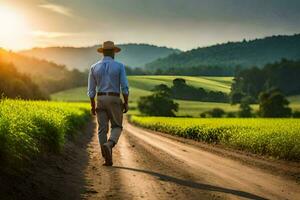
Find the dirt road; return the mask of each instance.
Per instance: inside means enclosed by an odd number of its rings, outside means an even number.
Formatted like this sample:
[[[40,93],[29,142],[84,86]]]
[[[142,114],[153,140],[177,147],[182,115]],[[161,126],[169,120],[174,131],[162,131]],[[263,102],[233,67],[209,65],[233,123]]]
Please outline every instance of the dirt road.
[[[55,155],[46,158],[44,162],[39,161],[31,173],[17,182],[10,178],[3,181],[2,190],[8,194],[6,199],[73,199],[86,199],[90,200],[107,199],[195,199],[276,199],[300,199],[300,187],[299,180],[300,168],[298,163],[287,165],[254,158],[236,152],[224,150],[217,151],[218,147],[212,146],[153,132],[125,123],[124,130],[117,146],[114,150],[114,167],[102,167],[103,160],[100,155],[97,133],[96,121],[94,119],[87,127],[83,134],[79,134],[77,138],[68,142],[62,155]],[[270,166],[265,169],[257,165]],[[4,187],[13,184],[17,187]],[[289,173],[297,176],[292,178]]]
[[[237,160],[218,154],[207,151],[195,145],[189,144],[166,137],[162,134],[157,134],[125,123],[123,134],[118,145],[114,150],[114,167],[100,167],[99,148],[96,134],[95,134],[89,147],[91,160],[85,174],[90,181],[90,188],[93,192],[84,195],[84,198],[89,199],[109,198],[114,199],[300,199],[300,185],[294,180],[282,177]]]

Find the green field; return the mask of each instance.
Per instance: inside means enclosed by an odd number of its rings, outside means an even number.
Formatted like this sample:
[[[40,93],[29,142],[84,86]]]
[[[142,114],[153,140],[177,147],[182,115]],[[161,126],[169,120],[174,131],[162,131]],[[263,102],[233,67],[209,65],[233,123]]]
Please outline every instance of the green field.
[[[9,165],[16,166],[16,163],[21,163],[47,151],[56,152],[60,151],[64,144],[66,136],[72,134],[74,130],[88,121],[90,114],[89,104],[85,103],[61,103],[57,102],[35,101],[9,100],[0,100],[0,154],[1,162],[0,167],[3,165]]]
[[[196,87],[202,87],[208,90],[218,91],[222,91],[228,93],[230,90],[230,86],[232,81],[232,77],[203,77],[175,76],[128,76],[130,88],[130,110],[129,114],[139,114],[137,107],[137,100],[142,96],[146,96],[152,94],[151,89],[156,85],[161,84],[172,85],[172,80],[179,77],[183,78],[190,84]],[[176,100],[177,103],[179,103],[179,110],[175,115],[182,116],[188,116],[198,117],[200,113],[210,110],[217,107],[223,109],[227,112],[237,112],[239,108],[237,104],[233,106],[227,103],[203,102],[196,101],[192,101]],[[76,101],[80,102],[89,101],[89,100],[86,94],[86,87],[81,87],[56,93],[51,96],[52,100],[59,101]],[[291,107],[295,110],[300,110],[300,96],[297,96],[289,98],[291,102]],[[258,105],[253,105],[253,110],[258,110]]]
[[[130,110],[129,114],[139,114],[138,110],[136,109],[137,105],[137,100],[142,96],[146,96],[152,94],[151,90],[157,85],[161,84],[165,84],[171,86],[172,82],[175,78],[183,78],[188,82],[186,83],[198,87],[202,87],[208,90],[218,91],[222,91],[228,93],[230,92],[230,86],[232,81],[232,77],[201,77],[179,76],[128,76],[129,83],[130,87]],[[235,106],[231,106],[230,104],[222,103],[204,102],[190,101],[176,100],[177,103],[179,103],[179,111],[176,115],[182,115],[198,116],[201,112],[209,110],[216,107],[221,107],[227,111],[237,111],[239,107]],[[52,100],[57,101],[67,101],[84,102],[89,100],[86,94],[87,89],[86,87],[82,87],[64,91],[51,95]]]
[[[186,83],[195,87],[201,87],[207,90],[216,91],[221,91],[229,94],[232,80],[232,77],[209,77],[201,76],[203,77],[180,76],[128,76],[128,78],[130,89],[130,98],[131,102],[136,102],[141,96],[145,96],[151,94],[151,91],[156,85],[163,84],[170,86],[172,85],[172,81],[176,78],[183,78],[188,82]],[[88,96],[87,98],[86,93],[87,87],[81,87],[83,88],[78,88],[65,91],[53,94],[51,97],[53,100],[62,101],[89,101]]]
[[[242,150],[246,150],[253,153],[272,156],[277,158],[293,160],[300,160],[300,119],[259,119],[255,118],[251,119],[225,118],[221,119],[183,118],[151,117],[131,116],[131,122],[146,128],[179,136],[193,139],[210,143],[216,143]]]

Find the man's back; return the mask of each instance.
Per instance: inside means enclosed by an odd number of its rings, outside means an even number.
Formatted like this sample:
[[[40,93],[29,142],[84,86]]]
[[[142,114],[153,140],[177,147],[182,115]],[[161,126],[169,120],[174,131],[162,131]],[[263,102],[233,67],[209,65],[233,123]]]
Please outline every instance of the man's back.
[[[120,87],[121,85],[122,93],[128,94],[128,83],[126,78],[125,67],[124,65],[107,56],[105,56],[102,60],[98,62],[91,66],[89,80],[89,85],[88,94],[91,98],[95,96],[95,91],[97,88],[97,92],[109,92],[120,93]]]

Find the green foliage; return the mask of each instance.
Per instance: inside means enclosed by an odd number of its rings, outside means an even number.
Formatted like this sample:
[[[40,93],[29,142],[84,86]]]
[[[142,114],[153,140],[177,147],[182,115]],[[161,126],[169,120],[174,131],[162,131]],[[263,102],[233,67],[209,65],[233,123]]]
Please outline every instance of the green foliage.
[[[130,108],[137,108],[137,103],[138,99],[142,96],[147,96],[153,93],[153,88],[157,85],[164,84],[171,88],[172,82],[175,78],[184,78],[186,81],[186,83],[195,87],[201,87],[206,90],[213,91],[220,91],[228,94],[230,91],[230,86],[232,82],[232,77],[209,77],[173,76],[128,76],[129,83],[130,89],[130,96],[129,100]],[[175,102],[179,104],[179,109],[177,113],[176,111],[176,116],[184,116],[189,115],[195,117],[199,117],[199,113],[207,111],[217,107],[224,109],[225,112],[238,112],[239,108],[239,105],[231,105],[227,103],[206,102],[185,100],[175,100]],[[86,94],[87,92],[87,86],[84,87],[76,88],[56,93],[50,96],[52,100],[61,101],[69,101],[76,102],[81,101],[88,102],[89,99]],[[300,97],[294,96],[289,98],[291,103],[290,106],[294,111],[300,111]],[[130,109],[128,114],[142,114],[136,109]],[[258,111],[258,104],[255,103],[250,106],[253,108],[253,113]]]
[[[178,109],[178,104],[173,101],[170,97],[165,91],[160,91],[160,90],[149,96],[141,97],[139,101],[138,102],[138,108],[142,114],[148,115],[151,116],[175,116],[175,113]]]
[[[268,63],[272,63],[278,61],[282,58],[286,58],[292,60],[296,60],[300,59],[299,51],[300,47],[300,34],[289,36],[275,36],[244,42],[229,42],[225,44],[216,45],[208,47],[194,49],[192,50],[183,52],[179,54],[172,54],[165,58],[159,59],[146,65],[146,69],[159,69],[164,70],[172,68],[181,70],[185,70],[187,68],[202,66],[219,66],[223,67],[225,66],[234,68],[235,66],[248,67],[256,66],[261,67]]]
[[[12,98],[33,99],[38,100],[38,99],[42,100],[49,99],[49,96],[41,91],[38,86],[37,84],[36,84],[27,76],[18,72],[13,64],[2,63],[0,59],[0,78],[1,82],[0,87],[0,99],[4,97]]]
[[[293,111],[292,117],[295,118],[300,118],[300,111],[295,111],[294,113]]]
[[[283,94],[278,91],[274,90],[269,91],[271,92],[263,92],[261,93],[259,98],[260,100],[259,109],[259,113],[261,117],[290,117],[291,115],[291,108],[288,107],[289,103],[289,101],[285,98]]]
[[[212,110],[208,111],[207,110],[207,114],[214,118],[221,118],[225,113],[225,111],[223,109],[219,108],[213,108]]]
[[[0,103],[0,159],[1,157],[0,167],[7,166],[16,166],[29,160],[44,152],[59,152],[62,148],[64,144],[66,135],[71,134],[77,128],[85,123],[89,117],[89,105],[81,103],[61,103],[37,101],[7,100],[2,100]]]
[[[253,97],[254,99],[258,98],[259,93],[265,90],[269,90],[273,88],[277,88],[281,91],[286,95],[294,95],[300,93],[300,61],[290,61],[283,59],[280,62],[266,65],[261,69],[257,68],[253,68],[242,70],[236,74],[231,89],[232,96],[235,95],[240,95],[242,94]],[[232,102],[237,103],[239,98],[236,97],[232,98]]]
[[[226,112],[226,117],[229,118],[235,118],[236,116],[237,115],[233,112],[228,112],[227,114]]]
[[[242,98],[246,95],[241,92],[233,91],[232,91],[230,95],[230,102],[233,106],[234,105],[241,102]]]
[[[181,78],[177,78],[173,80],[173,85],[170,89],[171,97],[175,99],[190,100],[204,101],[213,102],[228,102],[228,95],[225,93],[218,91],[219,92],[213,91],[206,91],[205,89],[201,88],[197,88],[186,83],[185,79]]]
[[[19,53],[9,52],[0,48],[0,63],[6,63],[13,64],[18,72],[25,74],[36,84],[42,89],[43,93],[49,94],[50,93],[57,92],[63,90],[69,89],[74,87],[85,86],[87,79],[87,73],[84,73],[77,70],[68,70],[65,66],[56,64],[45,60],[41,60],[31,57],[24,56]],[[26,88],[25,84],[18,87]]]
[[[272,156],[276,158],[291,160],[300,160],[300,119],[240,119],[236,118],[232,119],[221,119],[183,118],[151,117],[132,116],[131,119],[132,122],[146,128],[179,136],[211,143],[218,143],[241,150],[245,150],[253,153]]]
[[[239,117],[243,118],[252,117],[252,112],[251,114],[252,109],[250,105],[251,101],[252,101],[251,98],[252,97],[246,96],[248,97],[244,97],[241,101],[240,108],[238,115]]]
[[[160,85],[155,86],[153,90],[151,91],[162,94],[163,95],[169,96],[169,98],[172,94],[172,91],[171,90],[168,86],[164,84],[160,84]]]

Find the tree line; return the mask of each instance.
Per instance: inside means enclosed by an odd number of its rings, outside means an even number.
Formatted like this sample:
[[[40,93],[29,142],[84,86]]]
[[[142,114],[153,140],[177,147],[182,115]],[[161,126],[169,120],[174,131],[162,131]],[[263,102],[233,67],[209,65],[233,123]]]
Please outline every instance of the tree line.
[[[55,79],[50,77],[45,76],[41,77],[35,76],[31,76],[28,74],[20,73],[17,69],[14,64],[10,63],[4,62],[0,59],[0,81],[1,79],[0,88],[0,98],[6,97],[7,98],[16,98],[36,100],[50,100],[50,94],[59,91],[82,86],[86,85],[87,72],[81,72],[75,69],[71,71],[65,70],[63,75],[58,75],[63,77],[59,79]]]
[[[262,69],[255,67],[238,71],[235,76],[231,89],[231,103],[240,103],[242,98],[246,96],[252,98],[251,102],[258,102],[260,92],[267,91],[273,89],[277,89],[285,95],[293,95],[300,94],[300,61],[295,61],[283,59],[279,62],[265,65]]]
[[[227,66],[231,67],[240,66],[244,68],[255,66],[262,67],[268,63],[272,63],[278,61],[282,58],[286,58],[292,60],[300,59],[300,34],[294,34],[296,35],[280,36],[273,36],[260,39],[250,40],[245,40],[238,42],[228,42],[223,44],[219,44],[207,47],[199,48],[179,53],[172,54],[164,58],[158,59],[146,65],[146,68],[151,69],[163,69],[174,68],[183,69],[198,66]]]
[[[0,98],[6,97],[9,98],[16,98],[40,100],[44,100],[49,99],[49,95],[41,90],[39,86],[35,83],[33,82],[29,76],[19,73],[16,69],[13,64],[4,63],[0,61],[0,78],[1,82],[0,87]]]

